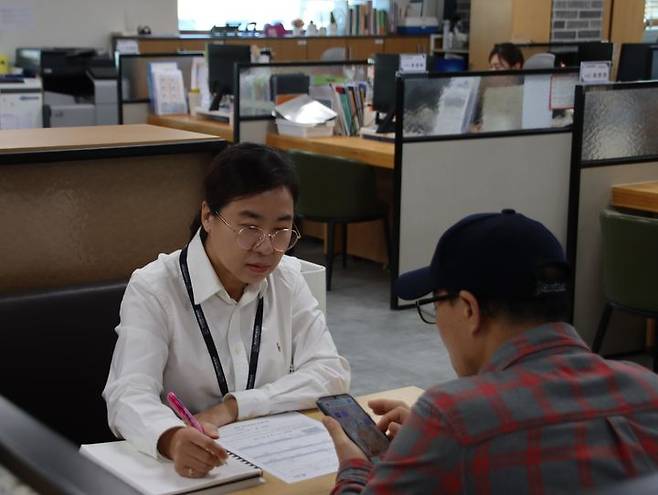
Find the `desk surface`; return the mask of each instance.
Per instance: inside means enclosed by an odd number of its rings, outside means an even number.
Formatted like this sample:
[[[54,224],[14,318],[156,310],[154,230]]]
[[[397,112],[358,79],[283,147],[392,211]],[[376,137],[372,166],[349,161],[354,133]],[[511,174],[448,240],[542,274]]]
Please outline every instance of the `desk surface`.
[[[338,136],[318,138],[304,138],[287,136],[269,132],[266,143],[270,146],[283,150],[294,149],[350,159],[358,161],[374,166],[389,169],[394,169],[394,143],[355,137]]]
[[[266,482],[259,486],[239,491],[234,493],[245,495],[257,495],[261,494],[276,495],[290,494],[291,495],[327,495],[333,487],[335,482],[335,473],[312,479],[292,484],[287,484],[266,472],[264,476]],[[418,387],[413,386],[376,393],[364,396],[358,398],[358,402],[363,406],[366,411],[371,412],[367,406],[367,401],[376,398],[386,398],[400,400],[412,405],[424,391]],[[308,411],[306,414],[315,419],[319,419],[323,416],[318,410]],[[211,494],[211,488],[206,493]]]
[[[658,213],[658,181],[618,185],[612,187],[612,204],[613,206]]]
[[[183,143],[206,142],[217,138],[212,135],[183,131],[143,124],[127,125],[28,129],[6,130],[0,131],[0,154],[5,154],[27,152],[41,152],[71,150],[109,148]]]
[[[188,114],[158,115],[150,114],[148,118],[148,123],[153,125],[201,133],[218,136],[230,142],[233,142],[233,128],[227,123],[198,116],[193,116]]]

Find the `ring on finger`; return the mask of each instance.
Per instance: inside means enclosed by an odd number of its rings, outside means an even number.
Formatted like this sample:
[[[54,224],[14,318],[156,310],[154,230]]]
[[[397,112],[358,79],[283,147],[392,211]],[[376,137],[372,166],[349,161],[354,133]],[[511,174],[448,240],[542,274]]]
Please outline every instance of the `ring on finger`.
[[[188,467],[187,473],[190,478],[194,473],[194,471],[192,467]]]

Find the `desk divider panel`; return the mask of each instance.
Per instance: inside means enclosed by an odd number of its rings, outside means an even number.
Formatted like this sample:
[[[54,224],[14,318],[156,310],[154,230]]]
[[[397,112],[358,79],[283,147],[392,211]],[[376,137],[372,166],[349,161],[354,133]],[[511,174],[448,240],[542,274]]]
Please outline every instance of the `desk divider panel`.
[[[119,124],[125,124],[146,123],[150,107],[150,100],[148,88],[148,68],[150,62],[176,62],[182,73],[186,96],[191,86],[191,75],[193,59],[205,57],[203,52],[173,52],[171,53],[127,54],[117,54],[118,78]]]
[[[357,80],[367,80],[368,76],[367,71],[368,65],[367,61],[326,61],[328,62],[268,63],[237,64],[235,87],[236,91],[234,102],[234,142],[252,142],[264,144],[268,133],[276,131],[273,113],[275,105],[270,88],[270,77],[274,75],[293,74],[304,74],[310,76],[310,96],[321,100],[320,88],[331,82],[340,84]]]
[[[498,73],[418,74],[398,77],[397,91],[395,189],[397,210],[394,216],[392,283],[403,273],[429,264],[438,238],[454,223],[468,214],[512,208],[545,224],[566,247],[569,188],[569,154],[571,147],[571,110],[567,108],[577,81],[577,71],[568,69],[544,71],[510,71]],[[549,127],[536,127],[551,106],[550,98],[560,97],[565,109],[549,113]],[[529,111],[526,93],[535,91],[541,85],[545,100],[533,101]],[[391,308],[409,307],[408,302],[399,300],[391,294]],[[559,96],[550,87],[555,84],[562,84]],[[533,113],[534,108],[541,114],[539,120]],[[491,101],[488,95],[501,97]]]
[[[572,285],[574,289],[573,306],[573,319],[576,327],[588,343],[592,342],[604,306],[601,242],[599,212],[610,205],[612,185],[658,180],[658,142],[655,137],[658,130],[658,82],[579,86],[576,97],[576,118],[574,123],[567,251],[570,263],[574,267]],[[645,326],[643,318],[614,311],[602,350],[605,355],[641,350],[645,344]]]
[[[127,280],[133,271],[155,259],[159,253],[167,253],[180,248],[190,239],[189,226],[201,203],[202,181],[213,158],[224,146],[224,142],[200,143],[196,151],[158,153],[156,145],[151,153],[131,154],[129,150],[121,158],[103,158],[101,149],[95,158],[41,161],[35,156],[32,161],[12,164],[0,164],[0,223],[7,234],[0,246],[0,257],[3,261],[0,293],[11,293],[117,280]]]

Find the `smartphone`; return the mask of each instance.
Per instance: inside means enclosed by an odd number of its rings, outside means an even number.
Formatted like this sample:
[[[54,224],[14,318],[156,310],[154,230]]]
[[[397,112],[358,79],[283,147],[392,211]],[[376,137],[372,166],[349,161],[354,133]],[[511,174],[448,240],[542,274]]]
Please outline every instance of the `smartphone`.
[[[371,459],[375,459],[385,452],[390,442],[387,436],[377,428],[376,424],[350,394],[340,394],[318,398],[316,402],[317,406],[324,414],[337,420],[350,439]]]

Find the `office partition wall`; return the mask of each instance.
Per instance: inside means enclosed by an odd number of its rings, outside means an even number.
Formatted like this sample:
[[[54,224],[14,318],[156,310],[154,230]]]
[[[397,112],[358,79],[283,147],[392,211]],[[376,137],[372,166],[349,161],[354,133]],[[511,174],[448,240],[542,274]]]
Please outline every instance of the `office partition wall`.
[[[576,107],[572,153],[567,252],[573,269],[574,309],[573,319],[576,327],[588,343],[592,342],[604,304],[599,216],[601,210],[609,206],[612,186],[619,184],[658,180],[658,142],[655,135],[658,130],[658,82],[643,82],[579,87],[576,94]],[[617,312],[613,315],[602,351],[606,354],[627,352],[644,348],[644,319]]]
[[[298,74],[308,76],[310,82],[309,89],[310,96],[320,101],[324,101],[330,105],[331,101],[327,99],[327,89],[329,83],[341,84],[358,80],[367,80],[367,61],[319,61],[317,62],[250,64],[238,64],[235,74],[236,80],[235,85],[236,91],[234,103],[234,142],[248,142],[265,143],[267,134],[276,131],[273,113],[275,108],[275,97],[272,93],[271,76]]]
[[[555,70],[405,75],[397,80],[396,152],[395,175],[394,256],[391,273],[393,283],[401,273],[428,265],[438,239],[448,227],[468,214],[512,208],[543,223],[566,245],[569,181],[569,154],[571,147],[571,120],[574,89],[577,82],[577,70]],[[398,308],[407,305],[391,294],[391,307]]]
[[[117,54],[118,80],[119,124],[126,124],[147,123],[150,107],[150,101],[148,85],[148,76],[149,64],[155,62],[175,62],[182,73],[185,90],[189,91],[191,84],[192,66],[195,58],[204,58],[204,52],[176,52],[171,53],[127,54]]]

